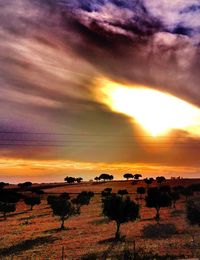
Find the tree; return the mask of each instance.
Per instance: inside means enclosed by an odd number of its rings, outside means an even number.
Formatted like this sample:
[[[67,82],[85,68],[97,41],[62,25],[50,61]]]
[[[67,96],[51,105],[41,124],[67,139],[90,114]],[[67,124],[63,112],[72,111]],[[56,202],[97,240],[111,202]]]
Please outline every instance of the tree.
[[[71,201],[63,199],[59,197],[55,199],[55,201],[51,204],[50,205],[52,209],[53,213],[53,214],[60,217],[61,224],[60,228],[61,230],[65,228],[64,225],[65,220],[69,218],[71,216],[77,214],[77,212],[74,206]]]
[[[9,185],[9,183],[1,182],[0,183],[0,190],[4,188],[5,186]]]
[[[21,183],[18,184],[18,187],[21,188],[28,188],[32,186],[32,182],[28,181],[27,182]]]
[[[61,198],[66,199],[64,200],[69,200],[70,198],[70,197],[69,193],[65,192],[61,194],[60,197]]]
[[[145,194],[146,191],[144,187],[138,187],[137,190],[137,194],[141,195],[140,196],[140,201],[142,199],[142,195]]]
[[[68,176],[64,178],[64,182],[65,181],[69,184],[74,183],[76,180],[76,178],[72,177],[68,177]]]
[[[128,180],[133,178],[134,177],[133,174],[129,173],[127,173],[123,175],[124,178]]]
[[[129,221],[133,221],[137,219],[139,215],[139,205],[129,199],[131,198],[127,196],[125,197],[120,196],[116,194],[110,194],[112,195],[106,197],[103,201],[103,214],[111,220],[115,221],[116,223],[116,230],[115,239],[118,240],[120,239],[120,225]]]
[[[81,177],[77,178],[76,179],[77,183],[81,183],[83,180],[83,178]]]
[[[188,201],[188,200],[192,195],[193,197],[193,190],[189,187],[185,187],[181,192],[182,195],[185,196],[186,201]]]
[[[152,178],[145,178],[144,181],[147,185],[148,189],[149,188],[149,184],[150,185],[153,183],[154,179]]]
[[[109,175],[108,180],[112,181],[114,178],[114,176],[113,175]]]
[[[110,180],[110,175],[105,173],[102,173],[99,177],[100,181],[101,179],[105,181],[107,180]]]
[[[41,202],[40,197],[26,197],[24,200],[25,204],[30,206],[30,210],[32,210],[35,205],[39,205]]]
[[[83,191],[77,195],[78,196],[71,201],[75,204],[76,204],[78,213],[79,211],[81,206],[86,205],[88,205],[89,204],[91,199],[94,195],[94,193],[89,191],[90,192],[84,191]]]
[[[142,177],[142,175],[140,174],[134,174],[134,179],[136,180],[140,180],[138,179]]]
[[[188,220],[191,225],[199,225],[200,227],[200,201],[198,200],[195,201],[191,200],[187,202],[186,207],[186,215]]]
[[[1,202],[12,203],[17,203],[23,196],[21,194],[11,190],[6,190],[2,189],[1,191],[0,189],[0,200]]]
[[[99,181],[100,180],[98,176],[97,175],[94,179],[95,181]]]
[[[160,191],[160,189],[156,187],[157,188],[150,188],[148,189],[146,199],[145,197],[146,202],[146,206],[150,208],[155,208],[156,212],[156,216],[155,218],[159,223],[160,217],[160,209],[163,207],[167,207],[171,206],[171,198],[169,193],[167,192]]]
[[[3,215],[5,220],[6,218],[6,214],[11,212],[15,212],[16,208],[16,204],[14,203],[10,203],[0,202],[0,211]]]
[[[107,196],[111,195],[112,189],[113,188],[105,188],[101,193],[102,197],[107,197]]]
[[[159,185],[160,187],[162,183],[166,181],[165,177],[163,176],[160,176],[156,177],[156,180]]]
[[[50,195],[47,197],[47,201],[48,205],[50,205],[54,203],[54,201],[59,197],[57,197],[54,195]]]
[[[127,193],[129,192],[125,189],[121,190],[118,190],[117,194],[121,195],[122,196],[129,194]]]
[[[180,196],[178,192],[176,191],[174,191],[170,193],[172,202],[173,203],[173,207],[176,208],[176,203],[180,198]]]

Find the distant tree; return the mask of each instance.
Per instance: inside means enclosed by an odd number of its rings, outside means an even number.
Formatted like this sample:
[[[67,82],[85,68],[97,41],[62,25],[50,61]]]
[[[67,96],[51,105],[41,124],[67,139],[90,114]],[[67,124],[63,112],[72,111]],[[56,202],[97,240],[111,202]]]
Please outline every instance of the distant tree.
[[[0,190],[4,188],[5,186],[9,185],[9,183],[1,182],[0,183]]]
[[[79,178],[76,178],[77,183],[81,183],[83,180],[83,178],[81,177],[77,177]]]
[[[200,227],[200,202],[199,200],[193,201],[195,200],[191,200],[187,202],[186,207],[186,211],[187,219],[191,225],[199,225]]]
[[[174,191],[170,193],[172,202],[173,204],[173,208],[176,208],[176,203],[180,198],[179,192],[175,191]]]
[[[102,173],[99,177],[100,180],[105,180],[103,181],[110,180],[110,175],[105,173]]]
[[[99,181],[100,180],[98,176],[97,175],[94,179],[95,181]]]
[[[147,195],[145,199],[146,201],[146,206],[150,208],[155,208],[156,212],[156,216],[155,218],[159,223],[160,217],[160,209],[163,207],[167,207],[171,206],[171,198],[169,193],[160,191],[160,189],[158,188],[149,188],[147,192]]]
[[[141,195],[140,196],[139,199],[141,200],[142,199],[142,195],[144,195],[146,191],[144,187],[138,187],[137,190],[137,194]]]
[[[116,194],[111,194],[110,196],[106,197],[103,201],[103,214],[111,220],[115,221],[116,223],[117,228],[116,230],[115,239],[118,240],[120,239],[120,226],[121,224],[129,221],[133,221],[137,219],[139,215],[139,205],[129,199],[131,198],[127,196],[125,197],[120,196]]]
[[[112,189],[113,188],[105,188],[101,193],[102,197],[107,197],[107,196],[111,195]]]
[[[108,180],[110,180],[110,181],[114,179],[114,176],[113,175],[109,175]]]
[[[155,178],[157,179],[156,180],[159,186],[162,186],[160,185],[166,181],[166,180],[164,176],[159,176]]]
[[[117,194],[121,195],[122,196],[129,194],[127,193],[129,192],[125,189],[121,189],[123,190],[118,190]]]
[[[27,182],[21,183],[18,184],[18,187],[21,188],[30,188],[32,186],[32,182],[28,181]]]
[[[5,220],[6,218],[6,214],[11,212],[15,212],[16,210],[16,204],[14,203],[10,203],[0,202],[0,211],[3,215]]]
[[[153,182],[155,180],[152,178],[145,178],[144,181],[147,185],[148,189],[149,187]]]
[[[129,173],[127,173],[123,175],[124,178],[128,180],[134,178],[133,174]]]
[[[74,183],[76,180],[76,178],[72,177],[68,177],[68,176],[63,179],[69,184]]]
[[[51,204],[50,205],[52,209],[54,215],[59,216],[60,218],[61,224],[60,228],[61,230],[65,228],[64,225],[65,220],[74,215],[77,214],[76,209],[72,203],[71,201],[67,200],[64,199],[59,197],[60,198],[56,198],[54,202]]]
[[[193,190],[189,187],[185,187],[181,192],[182,195],[185,196],[186,201],[188,201],[188,200],[192,195],[193,197]]]
[[[24,200],[25,204],[30,206],[30,210],[32,210],[35,205],[39,205],[41,202],[40,197],[26,197]]]
[[[138,179],[142,177],[142,175],[140,174],[134,174],[134,179],[136,180],[140,180]]]
[[[70,197],[69,193],[65,192],[61,194],[60,197],[61,198],[66,199],[64,200],[69,200],[70,198]]]

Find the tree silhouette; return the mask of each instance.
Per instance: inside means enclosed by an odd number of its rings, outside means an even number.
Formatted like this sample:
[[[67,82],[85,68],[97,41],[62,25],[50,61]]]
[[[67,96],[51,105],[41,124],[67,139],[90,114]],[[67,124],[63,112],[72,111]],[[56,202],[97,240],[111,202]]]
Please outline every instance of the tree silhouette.
[[[0,190],[0,200],[1,202],[10,203],[16,203],[24,196],[22,195],[21,194],[11,190],[7,190],[4,189]]]
[[[57,197],[51,205],[50,203],[51,209],[52,207],[53,214],[60,217],[61,224],[60,228],[61,230],[65,228],[64,225],[65,220],[69,218],[71,216],[77,214],[76,208],[74,206],[71,201],[63,199],[64,198]]]
[[[76,180],[76,178],[67,176],[67,177],[64,178],[64,182],[65,181],[69,184],[74,183]]]
[[[186,201],[188,201],[188,200],[192,195],[193,197],[193,190],[189,187],[185,187],[181,192],[182,195],[185,196]]]
[[[0,211],[3,215],[5,220],[6,218],[6,214],[12,212],[14,212],[16,209],[16,204],[14,203],[10,203],[0,202]]]
[[[134,178],[133,174],[129,173],[127,173],[123,175],[124,178],[128,180]]]
[[[84,205],[88,205],[89,204],[91,199],[94,195],[94,193],[89,191],[89,192],[86,191],[82,191],[82,192],[78,194],[76,198],[72,199],[73,204],[77,205],[76,206],[77,212],[80,212],[80,207]]]
[[[100,180],[105,180],[103,181],[109,180],[110,180],[110,179],[112,175],[106,174],[107,173],[102,173],[99,177]]]
[[[21,188],[30,188],[32,186],[32,182],[28,181],[27,182],[21,183],[18,184],[18,187]]]
[[[176,203],[180,198],[179,192],[175,191],[174,191],[170,193],[172,202],[173,204],[173,208],[176,208]]]
[[[134,174],[134,179],[136,180],[140,180],[138,179],[142,177],[142,175],[140,174]]]
[[[187,202],[186,207],[186,212],[187,218],[190,224],[193,225],[199,225],[200,227],[200,201],[198,200],[195,201],[191,200]]]
[[[156,180],[159,186],[161,186],[162,183],[166,181],[165,177],[163,176],[159,176],[155,178],[157,179]]]
[[[77,183],[81,183],[83,180],[83,178],[81,177],[77,178],[76,179]]]
[[[111,195],[104,198],[103,203],[103,214],[111,220],[115,221],[116,223],[116,230],[115,239],[118,240],[120,239],[120,226],[121,224],[129,221],[133,221],[137,219],[139,215],[139,205],[129,199],[131,198],[127,196],[125,197],[120,196],[116,194],[111,194]]]
[[[30,206],[30,210],[32,210],[35,205],[39,205],[41,202],[40,197],[26,197],[24,200],[25,204]]]
[[[64,200],[69,200],[70,198],[70,197],[69,193],[65,192],[61,194],[60,197],[61,198],[66,199]]]
[[[102,197],[107,197],[107,196],[111,195],[112,189],[113,188],[105,188],[101,193]]]
[[[167,207],[171,206],[171,198],[169,193],[167,192],[160,191],[160,189],[158,188],[149,188],[147,192],[147,195],[145,199],[146,201],[146,206],[150,208],[155,208],[156,212],[156,216],[155,218],[159,223],[160,217],[160,209],[163,207]]]
[[[152,178],[145,178],[144,181],[147,185],[148,189],[149,187],[153,182],[155,180]]]
[[[144,187],[138,187],[137,190],[137,194],[141,195],[140,196],[139,199],[141,200],[142,199],[142,195],[145,194],[146,191]]]
[[[0,190],[4,188],[5,186],[9,185],[9,183],[1,182],[0,183]]]
[[[98,176],[97,175],[94,179],[95,181],[99,181],[100,180]]]

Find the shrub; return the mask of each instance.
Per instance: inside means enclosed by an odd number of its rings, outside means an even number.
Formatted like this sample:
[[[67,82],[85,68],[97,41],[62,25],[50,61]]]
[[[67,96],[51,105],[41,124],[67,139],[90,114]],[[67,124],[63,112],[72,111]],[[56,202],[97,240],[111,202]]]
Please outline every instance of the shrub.
[[[144,227],[142,231],[144,237],[149,238],[154,238],[156,239],[160,237],[161,238],[171,237],[172,236],[177,233],[177,230],[175,225],[173,224],[151,224]]]

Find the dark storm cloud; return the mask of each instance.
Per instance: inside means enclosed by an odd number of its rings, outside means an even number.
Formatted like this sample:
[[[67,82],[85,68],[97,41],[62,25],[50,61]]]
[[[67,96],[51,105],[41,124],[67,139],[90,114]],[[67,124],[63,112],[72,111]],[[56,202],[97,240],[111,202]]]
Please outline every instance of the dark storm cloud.
[[[0,2],[0,47],[1,91],[0,130],[39,132],[88,134],[90,135],[74,139],[70,136],[58,137],[45,136],[51,145],[53,140],[59,144],[63,141],[67,142],[75,140],[80,146],[67,144],[65,148],[55,147],[25,149],[16,145],[13,149],[8,147],[2,148],[2,155],[27,158],[66,158],[74,160],[98,161],[151,161],[162,162],[161,157],[152,155],[137,144],[137,125],[131,126],[128,117],[112,113],[104,106],[93,100],[93,80],[100,76],[127,83],[144,85],[169,92],[200,106],[199,73],[200,68],[199,49],[199,36],[198,1],[175,1],[171,3],[164,1],[145,0],[141,1],[99,0],[44,1],[6,0]],[[127,142],[120,139],[124,136],[132,136],[132,143],[127,147]],[[125,145],[125,153],[114,146],[119,143]],[[28,137],[39,142],[44,137],[32,135]],[[104,149],[99,147],[100,143],[107,144]],[[122,136],[111,140],[110,135]],[[98,140],[92,134],[99,135]],[[167,161],[172,160],[172,154]]]

